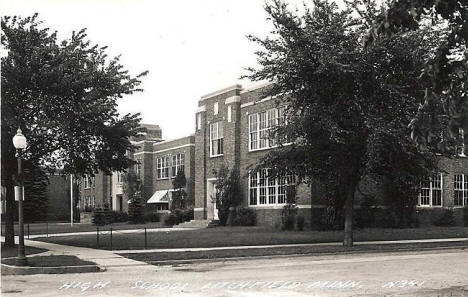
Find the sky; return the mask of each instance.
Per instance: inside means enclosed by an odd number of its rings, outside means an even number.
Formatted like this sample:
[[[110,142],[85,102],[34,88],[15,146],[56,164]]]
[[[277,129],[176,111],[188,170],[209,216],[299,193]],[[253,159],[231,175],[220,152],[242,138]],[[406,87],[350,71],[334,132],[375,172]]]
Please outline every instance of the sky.
[[[248,88],[260,84],[239,79],[241,75],[247,74],[245,67],[257,67],[255,53],[259,47],[247,39],[246,35],[250,34],[263,37],[268,35],[272,28],[264,12],[264,0],[73,0],[1,0],[1,14],[27,16],[37,12],[45,26],[58,31],[59,38],[66,38],[74,31],[86,28],[90,42],[108,46],[108,56],[121,55],[121,62],[134,76],[148,69],[149,74],[141,79],[143,92],[124,97],[118,101],[120,114],[141,112],[142,123],[160,125],[164,139],[171,139],[185,136],[195,132],[195,114],[199,98],[205,94],[239,83]],[[302,0],[289,0],[291,7],[302,7]]]

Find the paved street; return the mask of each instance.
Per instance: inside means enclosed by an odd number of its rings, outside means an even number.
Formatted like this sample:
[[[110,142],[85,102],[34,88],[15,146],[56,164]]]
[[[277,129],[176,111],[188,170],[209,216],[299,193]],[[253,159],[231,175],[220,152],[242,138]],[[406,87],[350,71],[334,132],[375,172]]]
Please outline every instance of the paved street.
[[[468,296],[468,251],[463,249],[444,250],[419,252],[379,253],[344,255],[285,257],[269,259],[232,261],[192,264],[173,266],[129,266],[98,273],[56,275],[2,276],[2,296],[189,296],[416,296],[432,297],[453,296]]]

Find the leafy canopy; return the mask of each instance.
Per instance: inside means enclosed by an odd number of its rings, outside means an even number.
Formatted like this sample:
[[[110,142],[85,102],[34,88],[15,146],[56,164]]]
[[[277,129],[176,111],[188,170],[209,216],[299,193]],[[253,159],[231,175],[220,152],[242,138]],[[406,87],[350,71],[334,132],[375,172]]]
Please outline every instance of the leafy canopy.
[[[10,141],[19,126],[30,144],[24,153],[24,157],[42,166],[63,168],[63,173],[92,174],[100,169],[106,172],[123,170],[133,163],[125,154],[132,148],[129,137],[135,135],[140,120],[138,114],[120,116],[117,112],[117,100],[125,95],[140,91],[140,79],[146,71],[133,78],[119,61],[119,56],[111,59],[106,55],[106,48],[90,42],[87,38],[85,29],[72,33],[71,37],[61,41],[57,40],[57,33],[45,28],[36,14],[25,18],[4,16],[1,21],[2,33],[2,45],[6,51],[1,60],[2,137],[2,171],[4,167],[3,161],[14,159],[14,149]]]

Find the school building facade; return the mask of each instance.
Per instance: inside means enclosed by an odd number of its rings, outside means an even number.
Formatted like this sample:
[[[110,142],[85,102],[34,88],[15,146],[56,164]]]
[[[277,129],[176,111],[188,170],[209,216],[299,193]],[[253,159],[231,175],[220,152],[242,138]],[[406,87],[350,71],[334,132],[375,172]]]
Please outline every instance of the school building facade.
[[[184,171],[187,182],[185,191],[194,203],[194,212],[195,220],[214,220],[218,218],[215,200],[216,184],[216,171],[224,165],[230,169],[237,167],[240,171],[243,206],[255,209],[259,225],[278,225],[281,220],[281,212],[286,202],[286,187],[295,185],[295,176],[287,175],[277,178],[268,178],[267,168],[255,174],[249,174],[250,168],[258,163],[260,159],[277,146],[275,139],[268,139],[269,131],[283,120],[283,107],[277,105],[273,98],[263,96],[266,86],[248,89],[237,84],[203,96],[198,101],[198,107],[195,114],[195,133],[188,136],[172,140],[162,140],[160,127],[157,138],[152,131],[132,141],[138,147],[131,155],[137,163],[132,169],[139,175],[142,182],[142,194],[150,211],[166,211],[170,206],[173,189],[172,183],[178,171]],[[421,193],[418,198],[418,209],[452,208],[461,213],[464,206],[468,206],[468,159],[461,148],[458,158],[440,160],[441,173],[433,175],[422,186]],[[95,177],[94,186],[100,197],[108,196],[113,210],[128,211],[128,201],[122,196],[119,173],[115,173],[110,177],[103,177],[98,173]],[[310,223],[314,208],[326,207],[316,189],[301,184],[296,187],[298,213],[303,215],[307,223]],[[87,196],[91,196],[83,187],[81,198],[84,205]],[[94,206],[101,202],[97,202],[98,194],[94,194]],[[90,189],[94,188],[83,182]]]

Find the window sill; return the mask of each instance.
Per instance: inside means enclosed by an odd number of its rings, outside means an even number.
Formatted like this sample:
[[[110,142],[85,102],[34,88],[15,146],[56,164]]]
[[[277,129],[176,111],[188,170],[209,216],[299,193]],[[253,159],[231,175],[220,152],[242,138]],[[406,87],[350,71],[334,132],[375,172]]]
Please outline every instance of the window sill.
[[[441,205],[418,205],[415,207],[422,208],[443,208],[443,206]]]
[[[276,146],[261,148],[253,149],[249,148],[249,152],[254,152],[267,150],[274,149],[281,147],[280,145],[274,145]],[[282,146],[288,146],[292,144],[293,143],[285,143],[287,144],[282,144]]]
[[[210,155],[210,158],[223,157],[224,155],[225,154],[221,154],[217,155]]]
[[[285,203],[283,204],[273,204],[255,205],[248,205],[248,207],[258,209],[283,209],[283,207],[287,204]]]
[[[158,181],[159,180],[167,180],[170,178],[157,178],[156,180]]]

